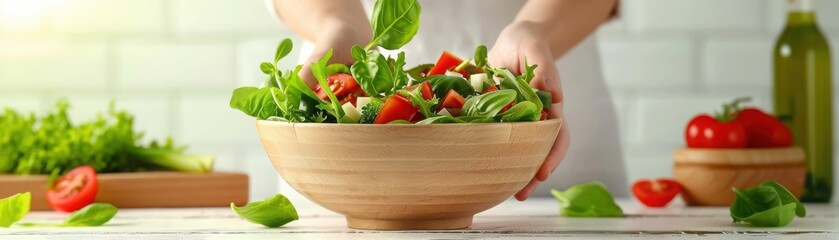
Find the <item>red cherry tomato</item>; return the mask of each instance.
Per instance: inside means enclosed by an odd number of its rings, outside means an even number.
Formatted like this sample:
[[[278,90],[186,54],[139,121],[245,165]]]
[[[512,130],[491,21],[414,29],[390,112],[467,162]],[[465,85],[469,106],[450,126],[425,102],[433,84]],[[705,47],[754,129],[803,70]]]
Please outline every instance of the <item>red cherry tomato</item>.
[[[67,212],[75,211],[84,207],[94,202],[98,191],[98,182],[95,170],[89,166],[81,166],[72,170],[55,180],[53,184],[47,191],[47,199],[52,208],[58,211]]]
[[[635,197],[644,204],[651,207],[663,207],[673,200],[682,190],[682,186],[676,181],[667,179],[658,179],[656,180],[641,180],[632,185],[632,191]]]
[[[410,101],[403,96],[396,94],[387,99],[381,109],[374,121],[374,124],[386,124],[396,120],[403,120],[410,121],[413,116],[418,112],[418,108],[412,105]]]
[[[343,105],[343,103],[350,102],[355,106],[355,101],[358,96],[364,96],[365,94],[356,81],[351,75],[344,73],[336,73],[331,75],[327,76],[327,82],[330,88]],[[320,85],[316,85],[315,90],[316,94],[323,100],[328,100],[328,97],[326,93]]]
[[[747,134],[745,128],[742,123],[735,121],[721,122],[711,116],[703,114],[693,118],[689,123],[685,131],[685,136],[688,148],[743,148],[747,146]]]
[[[440,108],[462,108],[466,101],[460,94],[453,90],[449,90],[445,96],[440,106]]]
[[[454,68],[461,64],[464,61],[448,51],[444,51],[441,56],[436,63],[428,73],[427,76],[437,75],[444,74],[445,72]],[[465,70],[460,71],[464,78],[469,77]]]
[[[748,147],[753,148],[762,148],[785,147],[791,146],[793,142],[793,137],[791,131],[780,121],[774,117],[756,108],[745,108],[738,113],[735,121],[742,123],[746,130],[748,137]]]

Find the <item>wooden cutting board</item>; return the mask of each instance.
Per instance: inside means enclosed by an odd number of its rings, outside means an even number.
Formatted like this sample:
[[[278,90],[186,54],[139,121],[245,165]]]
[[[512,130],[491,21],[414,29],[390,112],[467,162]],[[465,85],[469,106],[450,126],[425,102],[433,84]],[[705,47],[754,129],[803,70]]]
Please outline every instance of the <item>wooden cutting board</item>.
[[[229,206],[231,202],[240,205],[248,203],[249,186],[248,175],[240,173],[224,173],[218,172],[205,174],[170,172],[140,172],[138,173],[114,173],[98,174],[99,190],[96,201],[110,203],[120,208],[157,208],[180,207],[220,207]],[[50,210],[51,208],[46,200],[47,176],[42,175],[30,176],[0,175],[0,199],[21,192],[32,192],[32,210]]]

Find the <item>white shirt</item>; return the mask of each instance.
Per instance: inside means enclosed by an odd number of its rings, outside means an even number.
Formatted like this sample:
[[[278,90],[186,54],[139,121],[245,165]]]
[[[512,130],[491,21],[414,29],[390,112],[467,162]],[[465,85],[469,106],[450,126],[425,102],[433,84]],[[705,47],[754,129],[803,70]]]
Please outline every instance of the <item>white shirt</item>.
[[[559,60],[557,64],[561,78],[564,96],[565,120],[571,131],[571,141],[568,153],[557,169],[546,182],[533,192],[533,196],[548,196],[551,188],[564,189],[573,184],[590,181],[602,181],[615,196],[628,197],[628,189],[614,109],[611,98],[603,80],[595,36],[590,36]],[[513,20],[525,1],[521,0],[463,0],[453,1],[431,0],[419,0],[422,9],[419,31],[412,41],[399,50],[406,52],[406,67],[412,67],[418,64],[434,62],[445,49],[463,58],[472,56],[475,48],[480,44],[492,47],[501,30]],[[307,42],[302,49],[300,63],[308,58],[314,48],[312,44]],[[365,10],[369,17],[375,0],[362,0]],[[284,189],[280,190],[285,194],[292,194]],[[399,51],[382,51],[386,53]]]

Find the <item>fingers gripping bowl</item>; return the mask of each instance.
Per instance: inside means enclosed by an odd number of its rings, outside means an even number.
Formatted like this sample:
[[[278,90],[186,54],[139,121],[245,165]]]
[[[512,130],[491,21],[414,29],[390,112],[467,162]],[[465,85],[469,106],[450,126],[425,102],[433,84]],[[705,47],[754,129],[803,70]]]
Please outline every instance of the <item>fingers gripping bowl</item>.
[[[420,125],[390,124],[386,125],[293,123],[258,120],[257,128],[265,150],[279,173],[292,187],[317,204],[346,216],[349,227],[361,229],[397,230],[404,229],[456,229],[470,227],[474,214],[488,209],[502,202],[524,187],[534,176],[550,150],[562,125],[561,118],[535,122],[466,124]]]

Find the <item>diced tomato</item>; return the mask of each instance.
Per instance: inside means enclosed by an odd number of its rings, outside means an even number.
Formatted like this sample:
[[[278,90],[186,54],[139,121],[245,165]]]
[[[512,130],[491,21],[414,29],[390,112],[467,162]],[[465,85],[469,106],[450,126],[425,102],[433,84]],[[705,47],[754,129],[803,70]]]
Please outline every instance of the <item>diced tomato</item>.
[[[464,61],[448,51],[444,51],[439,59],[432,69],[428,72],[427,76],[437,75],[444,74],[446,71],[451,70],[461,64]],[[468,78],[468,73],[464,70],[460,71],[464,78]]]
[[[540,115],[540,121],[542,120],[546,120],[548,116],[548,113],[547,112],[543,110]]]
[[[494,85],[493,85],[489,87],[483,92],[485,94],[491,92],[496,91],[499,89]]]
[[[428,81],[421,83],[421,93],[422,97],[426,100],[428,100],[432,99],[434,95],[433,96],[434,93]]]
[[[55,180],[53,184],[47,191],[47,199],[52,208],[58,211],[67,212],[75,211],[84,207],[94,202],[98,191],[98,182],[95,170],[90,166],[81,166],[72,170]]]
[[[412,105],[412,104],[406,97],[396,94],[387,99],[381,109],[374,121],[375,124],[386,124],[396,120],[403,120],[410,121],[414,114],[418,113],[418,108]]]
[[[465,103],[466,100],[458,93],[452,89],[447,92],[447,93],[445,97],[440,106],[440,108],[462,108]]]
[[[355,99],[359,96],[364,96],[365,94],[356,81],[351,75],[344,73],[338,73],[327,76],[327,82],[330,88],[336,96],[342,103],[350,102],[355,106]],[[323,100],[328,100],[328,97],[326,93],[320,85],[317,85],[315,89],[316,94]]]
[[[503,109],[499,112],[502,113],[503,113],[507,111],[515,105],[515,101],[508,103],[504,108],[501,108]]]

